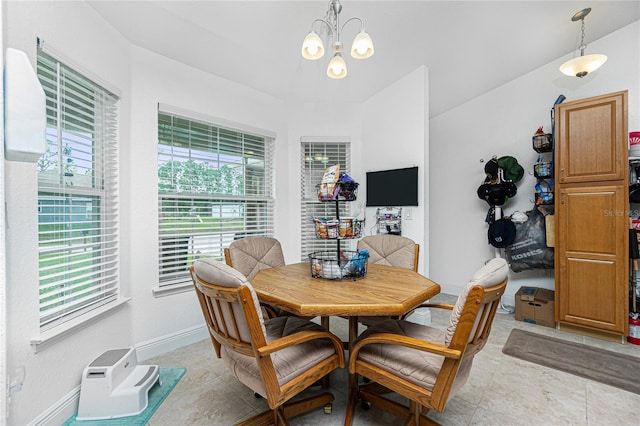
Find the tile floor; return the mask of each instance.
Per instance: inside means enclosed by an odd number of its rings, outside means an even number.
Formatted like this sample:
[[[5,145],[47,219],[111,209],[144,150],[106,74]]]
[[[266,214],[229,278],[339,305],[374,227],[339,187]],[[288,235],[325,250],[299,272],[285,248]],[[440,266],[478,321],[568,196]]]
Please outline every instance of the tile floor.
[[[456,396],[449,401],[443,413],[430,412],[429,416],[444,425],[640,425],[640,395],[516,359],[502,354],[501,350],[513,328],[520,328],[639,357],[638,368],[640,368],[640,346],[609,342],[514,320],[514,314],[497,314],[490,339],[484,349],[476,356],[470,379]],[[150,426],[205,425],[228,425],[264,410],[266,405],[263,400],[255,398],[252,392],[237,381],[228,371],[221,360],[217,359],[210,341],[205,340],[144,362],[164,366],[186,366],[188,371],[150,421]],[[346,400],[346,370],[336,370],[331,377],[331,390],[335,397],[332,414],[328,415],[321,409],[291,419],[291,425],[343,425]],[[357,406],[353,425],[401,425],[400,420],[373,407],[366,411]],[[331,330],[346,340],[346,319],[331,318]],[[448,319],[448,313],[433,310],[431,325],[445,329]],[[432,300],[446,303],[455,303],[455,297],[442,294]]]

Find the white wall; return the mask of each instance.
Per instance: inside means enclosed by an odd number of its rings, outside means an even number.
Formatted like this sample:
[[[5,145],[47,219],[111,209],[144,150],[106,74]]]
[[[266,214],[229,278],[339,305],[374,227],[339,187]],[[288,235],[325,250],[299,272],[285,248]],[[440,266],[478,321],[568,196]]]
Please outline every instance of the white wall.
[[[281,216],[276,215],[277,225],[277,238],[281,241],[287,263],[299,262],[301,258],[301,241],[299,231],[301,210],[300,209],[301,190],[300,183],[301,159],[301,137],[307,136],[336,138],[341,140],[350,139],[352,156],[350,175],[358,182],[362,182],[363,178],[357,154],[362,148],[362,111],[360,106],[356,104],[318,103],[311,104],[287,104],[286,116],[288,121],[289,147],[286,166],[278,169],[278,179],[285,180],[280,188],[288,188],[288,197],[283,200],[282,191],[278,191],[276,200],[281,212],[285,210],[284,202],[290,214]],[[360,201],[354,201],[351,206],[354,212]],[[293,212],[295,217],[293,221],[289,220]]]
[[[131,121],[136,124],[131,127],[131,144],[127,145],[123,165],[123,198],[127,207],[122,211],[128,225],[122,231],[130,240],[129,250],[123,251],[123,276],[131,282],[132,310],[132,322],[131,327],[133,343],[146,342],[155,338],[188,329],[203,323],[201,312],[193,291],[162,297],[154,297],[150,289],[159,284],[158,257],[157,136],[157,109],[158,103],[180,108],[188,112],[263,129],[276,134],[276,164],[287,163],[287,130],[283,119],[283,108],[280,101],[234,83],[194,69],[146,50],[134,47],[132,51],[132,93]],[[288,191],[276,187],[278,204],[281,200],[286,203]],[[284,220],[291,221],[290,213],[279,209],[276,216],[285,216]]]
[[[0,245],[0,412],[6,412],[7,402],[7,392],[8,386],[6,370],[7,366],[7,358],[6,354],[7,340],[6,279],[5,244],[5,227],[6,229],[5,208],[0,211]],[[0,149],[0,205],[5,205],[4,174],[4,149]],[[0,33],[0,69],[4,69],[4,57],[5,47],[3,33]],[[0,119],[0,146],[4,146],[4,119]],[[0,82],[0,99],[4,99],[4,78]],[[3,22],[4,7],[4,3],[0,2],[0,22]],[[0,426],[6,425],[6,415],[0,415]],[[4,102],[0,103],[0,117],[4,117]]]
[[[428,217],[429,159],[429,146],[428,71],[425,67],[420,67],[367,100],[363,105],[363,149],[357,153],[362,164],[359,193],[366,194],[365,172],[371,171],[418,166],[419,176],[419,192],[418,207],[403,207],[402,235],[412,239],[420,245],[419,272],[429,274],[428,256],[429,250]],[[367,234],[375,233],[375,208],[366,208],[366,224]],[[407,210],[411,210],[411,220],[406,219]]]
[[[35,164],[6,161],[6,203],[7,319],[7,371],[11,374],[17,367],[25,366],[26,374],[23,389],[11,396],[8,424],[22,425],[32,420],[48,407],[64,398],[77,387],[83,366],[108,348],[127,346],[132,343],[130,330],[131,310],[126,307],[64,339],[63,343],[52,345],[34,353],[29,340],[39,336],[38,298],[37,192],[36,171]],[[3,2],[4,8],[3,27],[6,46],[27,52],[35,69],[36,37],[41,38],[73,60],[75,65],[102,77],[113,86],[121,90],[123,95],[120,135],[124,146],[128,144],[129,113],[128,108],[129,70],[128,45],[121,36],[109,27],[83,2]]]
[[[431,226],[430,277],[441,284],[445,293],[458,294],[475,269],[494,254],[494,248],[487,243],[487,226],[484,221],[489,206],[477,197],[476,190],[484,178],[484,164],[479,161],[494,156],[514,155],[525,169],[525,176],[518,186],[518,194],[503,206],[507,215],[516,210],[527,211],[533,207],[535,179],[532,175],[532,167],[538,155],[532,149],[531,138],[539,126],[544,125],[545,131],[551,132],[550,111],[558,95],[564,94],[568,101],[629,89],[629,130],[640,129],[640,23],[637,22],[588,45],[588,53],[605,53],[609,58],[602,68],[582,79],[564,76],[557,68],[572,55],[563,57],[436,117],[431,120],[430,164],[431,188]],[[538,270],[511,274],[504,303],[513,305],[513,296],[520,286],[527,285],[553,288],[553,270],[546,271]]]

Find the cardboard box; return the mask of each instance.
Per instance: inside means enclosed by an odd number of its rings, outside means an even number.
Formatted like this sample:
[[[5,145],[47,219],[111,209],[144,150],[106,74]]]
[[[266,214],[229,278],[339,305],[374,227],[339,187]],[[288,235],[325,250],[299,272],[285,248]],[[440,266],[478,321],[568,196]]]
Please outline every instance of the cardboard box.
[[[551,327],[555,327],[554,291],[546,289],[534,287],[521,287],[515,295],[515,319],[521,321]]]

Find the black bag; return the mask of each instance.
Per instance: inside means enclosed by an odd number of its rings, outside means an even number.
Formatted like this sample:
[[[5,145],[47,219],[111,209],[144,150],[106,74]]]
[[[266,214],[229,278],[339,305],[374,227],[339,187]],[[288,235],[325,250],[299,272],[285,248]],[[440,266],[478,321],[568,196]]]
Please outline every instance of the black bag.
[[[505,249],[506,256],[511,268],[515,272],[520,272],[525,270],[538,269],[554,269],[554,253],[553,248],[547,247],[546,242],[545,216],[539,211],[537,206],[534,207],[525,223],[516,224],[516,236],[514,242]]]

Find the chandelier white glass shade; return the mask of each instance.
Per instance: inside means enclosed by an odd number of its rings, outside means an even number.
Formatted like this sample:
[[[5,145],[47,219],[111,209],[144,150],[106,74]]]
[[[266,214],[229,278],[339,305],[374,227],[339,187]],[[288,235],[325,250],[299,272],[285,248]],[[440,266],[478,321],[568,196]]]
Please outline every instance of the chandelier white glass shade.
[[[570,76],[575,76],[581,78],[601,67],[607,61],[607,56],[602,54],[597,54],[583,55],[587,45],[584,43],[585,29],[584,18],[588,15],[592,8],[586,8],[576,13],[572,18],[572,21],[581,21],[581,33],[580,56],[572,59],[562,64],[559,69],[564,74]]]
[[[335,53],[333,57],[330,61],[327,68],[327,75],[331,78],[335,79],[339,79],[344,78],[347,74],[347,70],[345,61],[342,57],[341,53]]]
[[[374,46],[371,38],[364,28],[363,21],[356,17],[349,19],[340,27],[340,15],[342,6],[339,0],[331,0],[327,11],[324,18],[313,21],[311,30],[304,40],[302,47],[302,56],[307,59],[312,60],[317,60],[324,56],[324,44],[320,36],[314,30],[314,26],[317,22],[324,29],[331,43],[332,57],[327,68],[327,75],[332,78],[337,79],[344,78],[347,74],[346,62],[342,56],[343,46],[341,39],[341,33],[347,23],[356,20],[360,22],[360,31],[356,36],[353,41],[351,49],[351,57],[358,59],[365,59],[371,57],[374,53]]]
[[[318,59],[324,56],[324,46],[322,41],[318,34],[312,31],[305,37],[302,48],[302,56],[307,59],[312,60]]]

